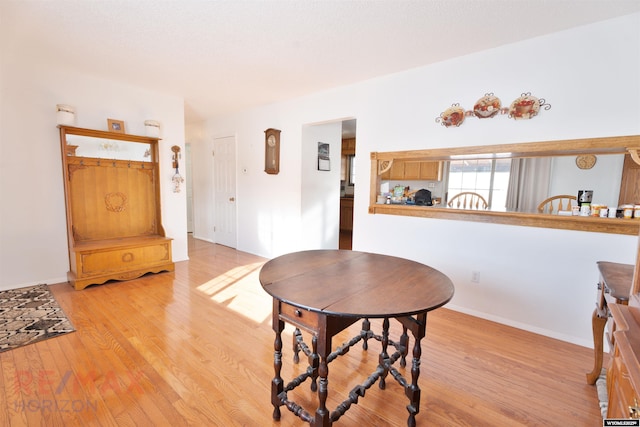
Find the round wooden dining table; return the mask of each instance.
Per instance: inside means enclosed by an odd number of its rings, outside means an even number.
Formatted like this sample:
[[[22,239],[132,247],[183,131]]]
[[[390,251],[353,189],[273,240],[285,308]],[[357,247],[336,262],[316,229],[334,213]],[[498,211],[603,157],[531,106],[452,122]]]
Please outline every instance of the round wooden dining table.
[[[416,426],[415,418],[420,406],[420,390],[418,383],[420,369],[421,341],[426,335],[427,313],[446,304],[453,297],[454,287],[450,279],[438,270],[417,262],[393,256],[346,250],[309,250],[282,255],[267,262],[260,271],[259,280],[264,290],[273,297],[274,361],[275,376],[272,381],[271,400],[274,407],[273,418],[278,421],[281,416],[280,406],[284,406],[313,427],[329,427],[378,380],[380,388],[385,388],[385,380],[389,374],[402,385],[409,400],[407,426]],[[358,342],[363,341],[363,351],[368,350],[368,339],[380,340],[382,348],[377,369],[363,383],[352,390],[347,399],[330,412],[326,406],[328,387],[328,364]],[[286,385],[281,377],[282,361],[282,333],[286,322],[294,326],[294,363],[299,361],[298,352],[303,351],[309,358],[309,369]],[[313,415],[287,397],[287,393],[310,378],[311,388],[318,396],[318,407]],[[332,337],[362,319],[362,331],[336,350],[332,350]],[[397,360],[403,368],[408,354],[409,338],[407,330],[414,336],[410,382],[393,365]],[[398,341],[389,338],[389,319],[395,319],[401,323],[403,332]],[[383,319],[381,336],[371,332],[369,320],[373,318]],[[309,332],[312,337],[311,348],[303,341],[300,329]],[[394,348],[395,352],[389,354],[389,348]]]

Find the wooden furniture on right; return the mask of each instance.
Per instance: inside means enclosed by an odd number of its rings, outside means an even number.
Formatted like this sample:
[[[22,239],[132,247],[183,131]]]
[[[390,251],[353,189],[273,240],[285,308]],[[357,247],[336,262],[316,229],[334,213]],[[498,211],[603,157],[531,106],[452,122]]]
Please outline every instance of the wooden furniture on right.
[[[577,201],[577,197],[572,195],[557,195],[548,198],[544,200],[538,205],[537,209],[539,213],[556,214],[560,211],[571,211],[572,207],[572,202]]]
[[[611,304],[610,308],[615,326],[614,337],[614,343],[611,362],[607,372],[607,387],[608,401],[607,418],[627,418],[640,419],[640,239],[632,287],[628,305]]]
[[[451,198],[447,205],[452,208],[459,209],[467,209],[484,210],[488,208],[488,204],[485,198],[481,195],[477,193],[473,192],[461,192]]]
[[[59,126],[65,191],[69,258],[70,268],[67,279],[78,291],[92,284],[100,284],[112,280],[126,280],[136,278],[150,272],[173,271],[171,239],[166,237],[161,220],[160,193],[158,157],[158,139],[154,138],[65,126]]]
[[[606,418],[631,418],[640,419],[640,297],[636,294],[629,306],[613,305],[611,311],[618,330],[614,333],[615,341],[611,364],[607,372],[608,409]]]
[[[615,326],[611,319],[611,314],[609,308],[609,304],[622,304],[626,305],[628,302],[633,279],[634,265],[599,261],[597,264],[600,274],[597,297],[596,307],[592,315],[592,328],[594,344],[594,367],[592,371],[586,375],[588,384],[595,384],[601,373],[603,362],[603,343],[605,326],[608,325],[608,330],[606,336],[609,349],[613,349],[613,334]]]

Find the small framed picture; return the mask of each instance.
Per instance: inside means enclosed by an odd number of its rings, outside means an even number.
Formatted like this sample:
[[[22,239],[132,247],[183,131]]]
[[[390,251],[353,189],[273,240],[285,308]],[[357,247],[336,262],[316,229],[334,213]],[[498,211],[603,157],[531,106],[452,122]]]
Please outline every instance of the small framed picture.
[[[318,142],[318,171],[330,171],[330,147],[328,143]]]
[[[108,129],[110,132],[121,133],[125,133],[125,126],[123,121],[111,119],[108,119]]]

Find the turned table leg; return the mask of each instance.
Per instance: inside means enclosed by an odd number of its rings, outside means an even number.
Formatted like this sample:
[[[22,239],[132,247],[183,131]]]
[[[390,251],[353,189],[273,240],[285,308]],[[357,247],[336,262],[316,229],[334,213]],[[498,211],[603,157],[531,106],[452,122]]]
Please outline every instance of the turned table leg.
[[[362,346],[363,350],[368,350],[368,342],[370,331],[370,322],[368,318],[364,318],[362,325],[361,333],[363,336],[363,344]]]
[[[389,339],[389,327],[390,323],[388,318],[384,318],[383,323],[381,342],[382,349],[379,358],[379,366],[383,367],[383,371],[380,376],[379,383],[379,388],[382,390],[386,388],[386,377],[388,374],[389,356],[387,350]]]
[[[607,322],[607,317],[600,317],[598,308],[596,308],[592,315],[592,328],[594,344],[594,367],[592,371],[586,374],[587,379],[587,383],[592,385],[596,383],[597,379],[601,373],[603,361],[603,341],[604,329]]]
[[[327,332],[326,325],[326,317],[325,320],[325,327],[320,329],[317,344],[317,348],[319,360],[318,373],[318,388],[317,393],[319,405],[315,414],[315,418],[310,425],[313,427],[329,427],[333,424],[330,418],[330,413],[326,405],[328,394],[328,375],[329,371],[328,366],[328,357],[331,352],[331,332]]]
[[[419,414],[420,406],[421,391],[418,385],[418,380],[420,373],[421,345],[421,341],[426,335],[426,329],[427,313],[422,313],[416,316],[418,327],[411,330],[413,334],[415,341],[413,348],[413,356],[411,372],[412,379],[411,384],[407,384],[405,391],[406,396],[409,398],[410,402],[407,408],[409,416],[407,423],[408,427],[416,427],[416,422],[415,417],[418,412]]]
[[[275,375],[272,381],[271,397],[271,401],[274,407],[273,416],[274,420],[279,421],[281,417],[280,407],[282,402],[279,396],[283,391],[284,387],[283,380],[281,376],[282,360],[282,332],[284,328],[284,323],[278,319],[276,314],[273,323],[273,328],[275,332],[274,349],[274,367]]]
[[[408,353],[408,344],[409,344],[407,331],[407,327],[403,325],[403,331],[400,340],[400,345],[402,348],[402,354],[400,360],[400,366],[404,368],[405,366],[406,368],[406,357]]]

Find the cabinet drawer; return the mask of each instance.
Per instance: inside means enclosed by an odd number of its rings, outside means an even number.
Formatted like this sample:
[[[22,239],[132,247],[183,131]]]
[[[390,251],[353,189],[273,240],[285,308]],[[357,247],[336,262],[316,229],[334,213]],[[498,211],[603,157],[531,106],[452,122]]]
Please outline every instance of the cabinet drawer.
[[[92,275],[110,273],[121,271],[126,271],[138,268],[142,268],[171,261],[171,256],[168,242],[153,244],[147,246],[124,248],[84,253],[80,253],[81,263],[81,270],[80,275]]]
[[[317,331],[319,322],[319,317],[318,313],[307,310],[281,302],[280,305],[280,317],[285,321],[294,325],[310,331]]]
[[[609,389],[610,397],[610,407],[607,416],[613,418],[626,418],[630,417],[630,407],[636,406],[640,396],[636,395],[630,377],[627,367],[620,357],[616,356],[613,361],[612,366],[612,370],[610,376],[612,377]]]

